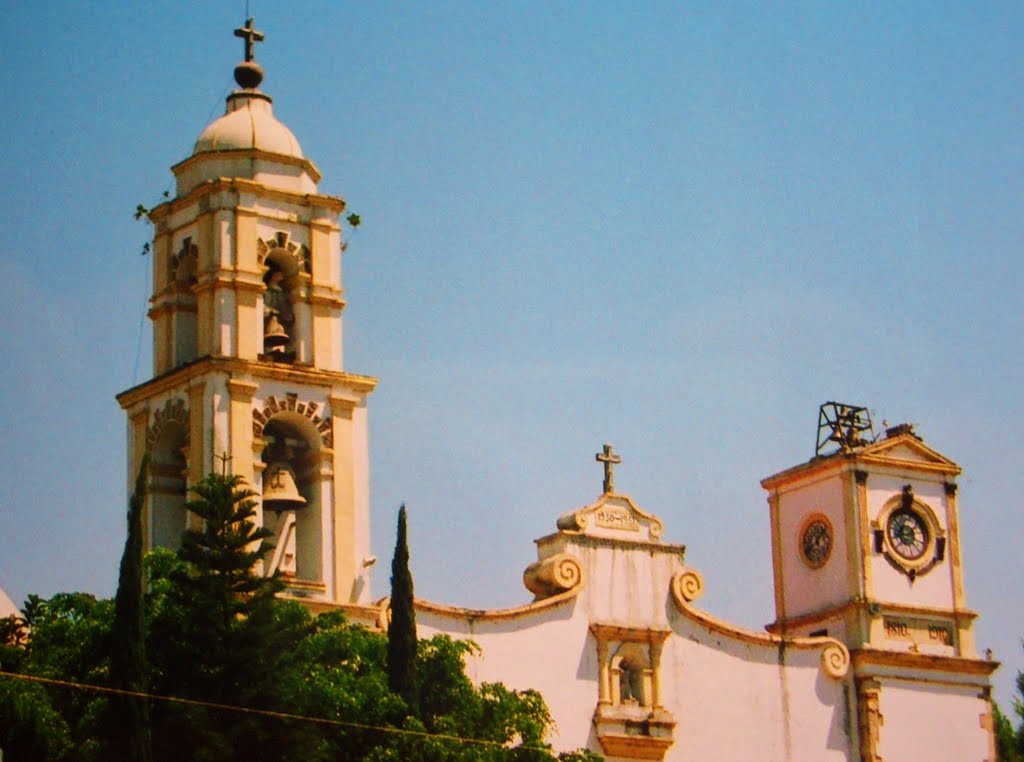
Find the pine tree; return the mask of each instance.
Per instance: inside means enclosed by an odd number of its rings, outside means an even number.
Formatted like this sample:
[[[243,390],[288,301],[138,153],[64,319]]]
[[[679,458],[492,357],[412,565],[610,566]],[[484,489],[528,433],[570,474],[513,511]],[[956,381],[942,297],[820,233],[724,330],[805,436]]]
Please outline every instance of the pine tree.
[[[391,588],[391,614],[388,630],[388,646],[387,661],[388,683],[391,691],[401,696],[413,711],[417,711],[417,681],[416,666],[417,644],[413,584],[412,576],[409,567],[409,553],[407,539],[407,522],[406,509],[404,503],[399,510],[396,543],[392,565]]]
[[[143,694],[146,689],[145,670],[142,547],[142,516],[146,493],[146,480],[148,473],[148,455],[143,458],[138,474],[135,489],[129,503],[127,536],[120,566],[119,580],[114,607],[114,620],[111,635],[111,681],[114,688]],[[117,731],[113,739],[116,758],[141,762],[149,762],[151,755],[150,718],[147,700],[138,697],[120,696],[110,704],[119,721]]]
[[[285,587],[281,579],[257,574],[258,564],[272,550],[270,529],[255,525],[255,495],[240,476],[210,473],[191,490],[195,498],[185,506],[202,524],[183,533],[181,548],[160,581],[161,602],[153,608],[150,630],[150,646],[155,692],[217,703],[262,708],[273,706],[276,676],[291,658],[303,625],[280,620],[274,596]],[[154,745],[160,759],[188,758],[193,759],[253,758],[261,749],[266,753],[273,742],[268,724],[196,708],[156,705],[154,709]]]

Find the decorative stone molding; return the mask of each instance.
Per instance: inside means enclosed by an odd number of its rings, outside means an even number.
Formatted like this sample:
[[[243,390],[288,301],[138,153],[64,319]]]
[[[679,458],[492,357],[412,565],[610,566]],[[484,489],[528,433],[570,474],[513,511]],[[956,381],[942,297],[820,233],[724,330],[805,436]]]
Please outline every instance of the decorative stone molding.
[[[294,412],[306,417],[313,423],[321,438],[322,443],[325,448],[333,448],[333,431],[330,417],[322,417],[316,414],[320,407],[318,403],[311,401],[299,401],[297,393],[287,393],[285,401],[279,401],[272,395],[266,398],[264,408],[253,408],[253,434],[256,439],[261,438],[265,427],[273,417],[283,412]]]
[[[658,543],[664,527],[661,519],[640,509],[629,496],[615,493],[605,493],[596,502],[563,515],[557,520],[556,525],[559,530],[581,532],[588,535],[610,539],[619,539],[631,542],[636,541]]]
[[[166,401],[163,407],[155,410],[153,423],[147,427],[146,440],[146,450],[151,452],[169,424],[177,424],[184,432],[184,447],[189,445],[189,413],[184,400],[180,398],[173,398]]]
[[[552,596],[580,586],[583,581],[583,569],[578,559],[567,553],[560,553],[534,563],[527,567],[523,574],[524,585],[535,595],[538,600]]]
[[[280,230],[273,239],[258,239],[257,244],[257,261],[262,268],[267,266],[267,258],[272,254],[278,255],[282,253],[289,266],[284,273],[287,278],[299,273],[311,274],[311,257],[308,247],[301,245],[289,240],[289,233]]]
[[[859,728],[861,760],[865,762],[883,762],[877,753],[880,729],[884,723],[884,719],[880,711],[880,699],[881,685],[876,679],[857,679],[858,718]]]

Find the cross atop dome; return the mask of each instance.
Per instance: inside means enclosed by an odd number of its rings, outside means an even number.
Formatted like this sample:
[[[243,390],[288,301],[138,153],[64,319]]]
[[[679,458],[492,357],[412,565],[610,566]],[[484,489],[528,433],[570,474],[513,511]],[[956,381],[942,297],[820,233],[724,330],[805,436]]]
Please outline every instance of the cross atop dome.
[[[254,18],[249,18],[244,26],[234,30],[234,36],[245,39],[245,53],[244,62],[250,62],[254,61],[254,43],[263,41],[265,37],[264,33],[257,30],[253,27],[254,22]]]
[[[243,39],[245,44],[244,53],[244,61],[237,66],[234,71],[235,79],[239,86],[245,89],[256,89],[263,80],[263,69],[254,59],[254,47],[255,43],[264,41],[265,34],[255,29],[253,18],[248,18],[245,25],[234,30],[234,35]]]

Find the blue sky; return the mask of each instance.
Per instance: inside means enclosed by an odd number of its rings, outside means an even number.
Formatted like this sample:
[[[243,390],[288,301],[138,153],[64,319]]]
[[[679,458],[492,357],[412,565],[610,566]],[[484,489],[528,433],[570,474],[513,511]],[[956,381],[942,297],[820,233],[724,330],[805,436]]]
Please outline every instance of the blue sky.
[[[370,406],[374,552],[390,559],[396,507],[408,503],[416,592],[430,599],[479,607],[523,603],[522,569],[534,559],[532,540],[553,530],[557,515],[597,498],[602,476],[593,456],[607,440],[623,455],[616,486],[666,521],[666,539],[688,545],[687,558],[706,578],[708,610],[754,628],[773,619],[767,504],[758,479],[812,456],[818,406],[830,398],[869,406],[877,422],[913,421],[927,443],[964,465],[960,494],[968,603],[980,612],[977,640],[1004,661],[997,694],[1006,708],[1013,676],[1023,665],[1024,606],[1014,584],[1024,527],[1015,425],[1022,416],[1021,309],[1024,180],[1021,7],[1014,4],[372,3],[249,2],[267,41],[256,49],[276,111],[324,174],[321,191],[344,196],[363,219],[345,257],[347,369],[381,377]],[[149,377],[148,260],[138,254],[149,232],[131,213],[172,187],[169,166],[187,156],[202,127],[221,111],[242,46],[230,33],[244,18],[244,3],[20,3],[0,6],[5,102],[0,163],[3,388],[8,401],[0,410],[0,584],[15,598],[73,588],[112,594],[123,536],[125,423],[113,395]],[[374,592],[386,593],[385,563]]]

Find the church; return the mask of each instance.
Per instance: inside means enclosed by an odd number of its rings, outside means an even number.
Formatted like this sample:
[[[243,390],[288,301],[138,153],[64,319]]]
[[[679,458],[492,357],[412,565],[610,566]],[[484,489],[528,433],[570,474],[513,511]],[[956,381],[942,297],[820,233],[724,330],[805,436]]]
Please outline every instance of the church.
[[[536,540],[538,559],[523,571],[525,604],[511,609],[466,609],[417,599],[419,634],[473,639],[482,649],[467,667],[471,678],[541,691],[553,716],[555,749],[589,748],[609,759],[912,762],[995,760],[990,677],[998,664],[976,653],[962,576],[956,463],[926,444],[909,425],[892,426],[876,436],[863,407],[828,402],[821,409],[817,456],[762,480],[769,508],[776,619],[761,632],[735,626],[701,610],[700,596],[715,575],[686,565],[685,550],[657,515],[614,487],[617,453],[607,444],[595,455],[604,474],[601,495],[552,519],[552,532]],[[346,370],[343,353],[343,199],[318,193],[320,172],[273,110],[253,48],[263,37],[250,20],[234,33],[245,43],[224,114],[200,131],[191,154],[172,167],[177,190],[148,214],[154,230],[152,292],[153,378],[117,396],[128,422],[128,484],[148,453],[151,465],[144,529],[146,547],[176,547],[190,519],[184,507],[188,488],[226,461],[261,497],[257,520],[273,531],[275,548],[261,570],[286,579],[286,595],[317,611],[340,609],[371,628],[385,626],[389,601],[372,601],[367,416],[376,378]]]

